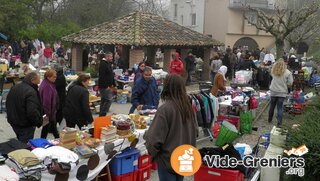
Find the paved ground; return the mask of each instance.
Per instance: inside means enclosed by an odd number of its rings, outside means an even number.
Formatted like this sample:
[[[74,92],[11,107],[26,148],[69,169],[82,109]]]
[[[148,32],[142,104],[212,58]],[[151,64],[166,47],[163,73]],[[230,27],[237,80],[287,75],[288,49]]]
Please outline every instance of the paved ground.
[[[265,112],[260,116],[262,117],[253,123],[253,127],[257,127],[258,129],[257,131],[253,131],[251,135],[245,135],[238,139],[237,142],[246,143],[250,145],[253,148],[256,143],[257,142],[260,135],[271,130],[272,126],[276,124],[275,120],[274,119],[273,124],[269,124],[267,121],[267,113]],[[15,137],[15,135],[11,127],[7,122],[5,113],[1,113],[3,114],[0,114],[0,120],[1,124],[0,129],[0,143]],[[110,114],[115,113],[120,113],[127,114],[129,110],[131,105],[129,104],[119,104],[113,103],[110,112]],[[210,147],[214,146],[214,143],[207,139],[197,143],[197,147],[199,148],[206,147]],[[158,180],[157,172],[153,170],[152,174],[151,181],[155,181]],[[196,85],[186,87],[188,91],[198,90],[198,86]],[[284,123],[289,122],[290,125],[290,120],[292,117],[285,116],[284,121]],[[40,135],[41,129],[37,129],[35,135],[35,137],[40,137]],[[63,128],[65,125],[64,121],[59,128],[59,129]],[[193,177],[188,177],[184,179],[187,180],[193,180]],[[48,134],[48,139],[53,138],[52,134]],[[259,107],[260,111],[263,106],[264,108],[265,103],[261,104],[263,105]]]

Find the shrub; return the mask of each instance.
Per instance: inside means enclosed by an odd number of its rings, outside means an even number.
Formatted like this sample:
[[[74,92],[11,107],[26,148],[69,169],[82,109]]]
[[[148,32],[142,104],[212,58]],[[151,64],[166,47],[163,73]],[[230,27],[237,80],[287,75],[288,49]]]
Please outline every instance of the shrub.
[[[318,96],[313,100],[313,104],[307,108],[301,117],[301,121],[300,126],[296,129],[289,129],[289,135],[287,143],[287,149],[291,149],[292,147],[296,148],[304,144],[308,147],[308,153],[302,156],[305,160],[305,176],[300,178],[301,177],[295,176],[289,177],[289,180],[306,180],[310,181],[315,180],[319,180],[320,176],[320,110],[320,101]]]
[[[93,78],[97,77],[97,73],[95,69],[91,67],[86,67],[84,71],[86,73],[90,73],[90,76]]]

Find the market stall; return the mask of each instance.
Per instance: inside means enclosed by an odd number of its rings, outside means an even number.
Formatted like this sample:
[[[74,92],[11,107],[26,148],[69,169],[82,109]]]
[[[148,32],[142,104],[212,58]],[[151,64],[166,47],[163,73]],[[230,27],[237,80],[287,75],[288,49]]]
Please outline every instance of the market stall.
[[[91,129],[87,129],[81,131],[74,128],[66,128],[60,132],[60,138],[55,140],[47,140],[40,138],[30,140],[28,144],[32,150],[20,149],[15,150],[8,153],[8,159],[5,159],[6,166],[15,171],[11,174],[15,174],[21,179],[25,179],[30,180],[34,179],[49,180],[92,180],[96,178],[104,168],[109,168],[113,179],[117,179],[130,176],[138,177],[143,181],[146,177],[150,177],[151,158],[145,154],[148,154],[144,145],[145,141],[143,136],[153,118],[153,115],[138,115],[132,114],[130,115],[116,115],[96,118],[94,122],[93,134],[89,134]],[[141,159],[148,159],[148,162],[142,162]]]

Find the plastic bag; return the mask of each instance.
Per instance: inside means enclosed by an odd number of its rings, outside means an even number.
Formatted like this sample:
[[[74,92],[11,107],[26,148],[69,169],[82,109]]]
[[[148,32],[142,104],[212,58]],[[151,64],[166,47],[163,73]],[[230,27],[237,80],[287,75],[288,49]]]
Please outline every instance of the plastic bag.
[[[241,112],[240,115],[240,132],[244,134],[251,134],[252,130],[252,112],[250,111],[246,112]]]
[[[257,109],[259,105],[259,103],[257,99],[253,96],[251,96],[250,99],[250,109]]]
[[[213,127],[212,128],[214,138],[218,138],[217,137],[219,133],[220,128],[220,124],[217,122],[215,122]]]

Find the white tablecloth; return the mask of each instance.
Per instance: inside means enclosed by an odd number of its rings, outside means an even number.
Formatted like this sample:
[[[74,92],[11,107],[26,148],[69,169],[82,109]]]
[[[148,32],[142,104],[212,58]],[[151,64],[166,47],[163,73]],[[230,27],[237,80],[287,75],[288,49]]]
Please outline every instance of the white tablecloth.
[[[109,159],[107,162],[108,154],[107,156],[104,150],[104,145],[101,145],[96,148],[98,151],[98,155],[100,160],[98,165],[95,169],[91,170],[89,170],[88,176],[86,180],[91,180],[95,178],[101,171],[110,161]],[[77,173],[80,167],[84,167],[88,164],[89,158],[85,159],[80,159],[79,164],[70,172],[67,174],[69,175],[68,180],[73,181],[78,181],[77,177]],[[113,142],[115,146],[114,150],[115,150],[119,153],[126,148],[130,146],[130,142],[126,139],[119,139]],[[140,149],[144,147],[145,139],[144,141],[143,136],[145,132],[145,130],[136,130],[134,133],[139,140],[139,141],[136,146],[136,148]],[[50,181],[57,180],[56,175],[51,175],[47,170],[42,172],[42,179],[40,180],[46,180]]]

